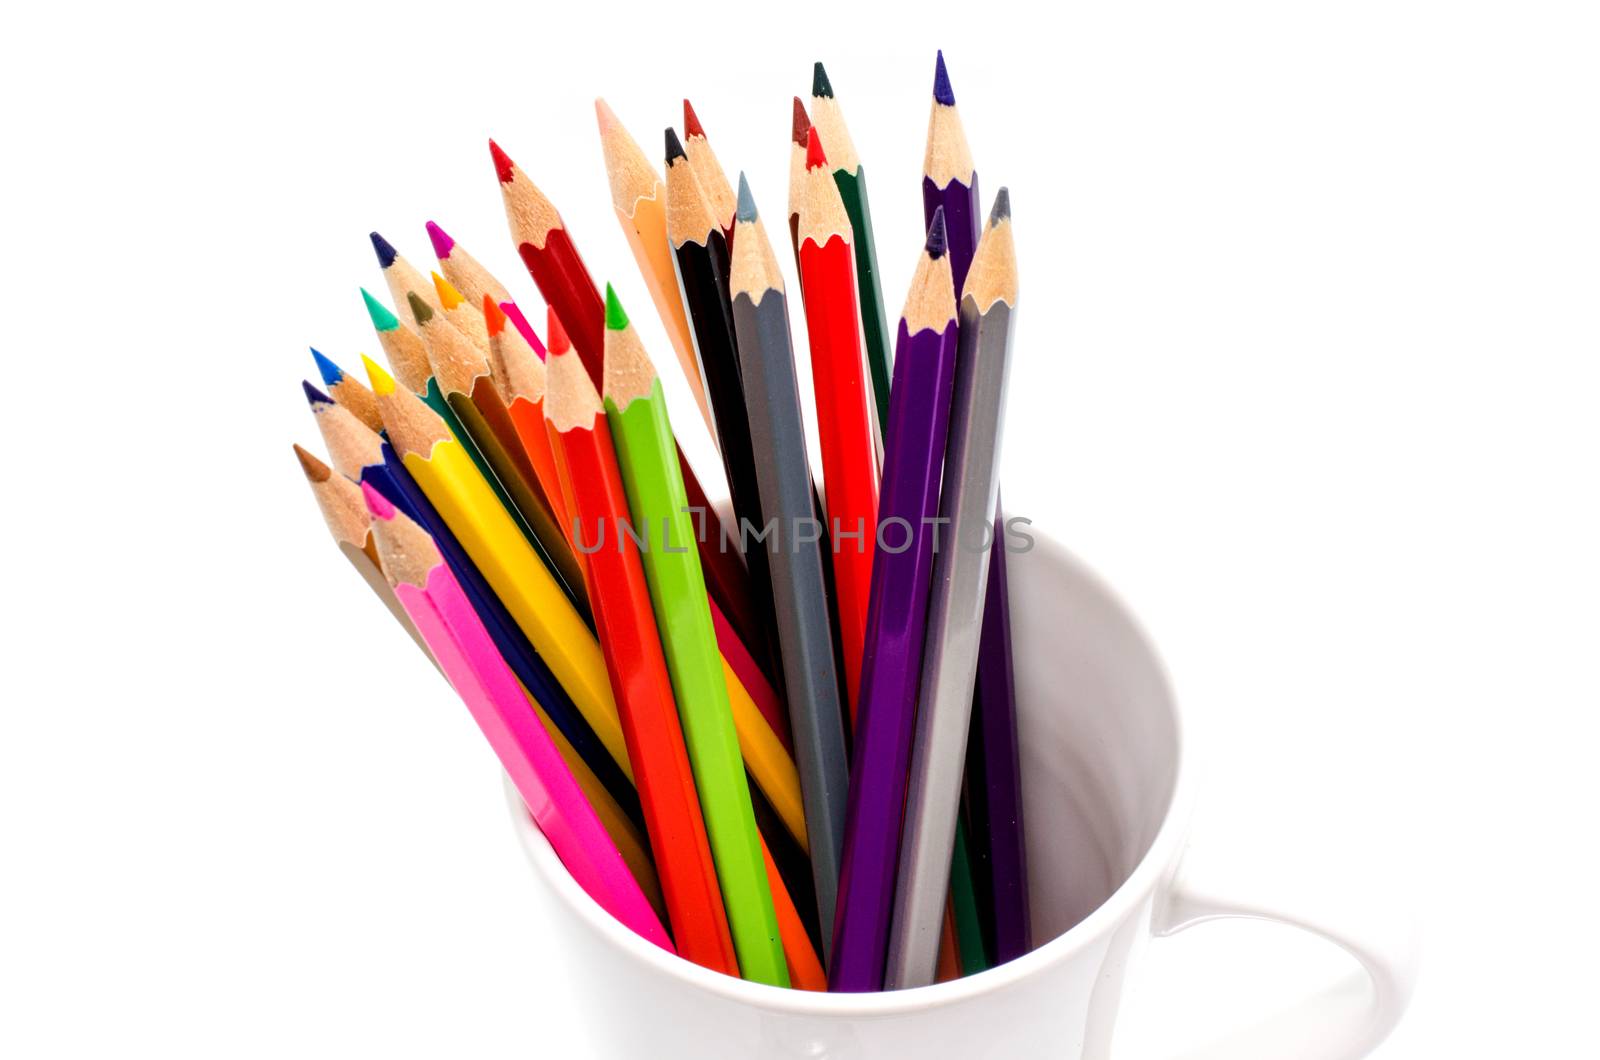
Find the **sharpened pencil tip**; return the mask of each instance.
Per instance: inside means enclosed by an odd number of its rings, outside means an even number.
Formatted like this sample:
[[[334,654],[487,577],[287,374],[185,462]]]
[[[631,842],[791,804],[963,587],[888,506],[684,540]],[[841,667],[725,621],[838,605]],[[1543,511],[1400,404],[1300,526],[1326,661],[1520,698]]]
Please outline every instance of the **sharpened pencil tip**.
[[[442,228],[430,219],[425,225],[437,260],[443,260],[449,257],[456,242]]]
[[[697,137],[705,138],[705,132],[689,100],[686,97],[683,101],[683,120],[685,128],[684,137]]]
[[[502,335],[508,317],[495,301],[491,293],[485,292],[482,304],[482,311],[484,316],[487,334],[492,338]]]
[[[419,327],[425,325],[433,318],[434,314],[432,310],[415,291],[407,291],[408,304],[414,318]]]
[[[594,103],[598,125],[603,135],[610,133],[620,124],[616,116],[604,99],[596,96]]]
[[[607,330],[620,331],[628,328],[629,320],[612,285],[607,282],[605,294],[605,325]]]
[[[331,469],[322,461],[298,444],[294,442],[293,449],[307,480],[314,483],[319,483],[327,481],[331,475]]]
[[[370,239],[381,268],[387,270],[393,263],[398,255],[394,247],[377,232],[370,232]]]
[[[393,376],[369,357],[363,354],[362,359],[372,391],[379,396],[385,396],[394,393],[396,384]]]
[[[571,350],[571,342],[554,308],[547,307],[547,325],[546,348],[547,356],[555,356]]]
[[[798,146],[804,147],[811,124],[803,103],[797,95],[793,100],[791,135],[792,143]]]
[[[370,318],[375,328],[379,331],[391,331],[398,327],[400,323],[397,317],[384,305],[363,288],[360,288],[361,294]]]
[[[945,106],[954,106],[956,102],[951,85],[941,50],[937,54],[933,93],[935,101]]]
[[[337,365],[314,348],[309,349],[318,367],[319,372],[326,386],[331,387],[336,386],[344,377],[344,372]]]
[[[669,168],[673,161],[680,158],[686,158],[686,153],[678,136],[674,129],[670,126],[665,129],[665,161]]]
[[[930,259],[937,260],[947,252],[947,232],[943,205],[936,208],[928,230],[925,245],[925,249]]]
[[[806,162],[807,170],[827,165],[827,159],[816,129],[813,127],[808,130],[806,148]]]
[[[997,193],[989,217],[988,226],[992,227],[1011,217],[1011,207],[1008,187],[1002,186]]]
[[[430,272],[431,279],[441,306],[447,310],[453,310],[465,302],[465,297],[447,280],[437,272]]]
[[[488,144],[499,182],[503,184],[512,182],[514,175],[515,164],[491,137]]]
[[[334,404],[333,399],[307,381],[302,380],[302,384],[304,393],[310,405],[314,408],[318,405],[329,404]]]
[[[814,65],[812,92],[813,97],[833,98],[834,93],[822,62],[817,60]]]
[[[393,520],[397,509],[380,493],[374,488],[370,482],[363,481],[361,485],[362,493],[368,512],[374,517],[387,521]]]
[[[736,214],[737,221],[749,223],[756,221],[758,217],[757,209],[748,182],[746,174],[741,170],[739,177]]]

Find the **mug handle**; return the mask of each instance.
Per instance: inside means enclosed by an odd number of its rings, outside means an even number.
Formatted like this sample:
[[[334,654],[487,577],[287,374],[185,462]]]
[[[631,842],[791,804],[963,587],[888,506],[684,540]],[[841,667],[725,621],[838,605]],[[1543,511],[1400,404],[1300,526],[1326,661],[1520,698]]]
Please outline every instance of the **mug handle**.
[[[1414,989],[1419,955],[1417,932],[1409,917],[1395,916],[1393,896],[1386,899],[1356,890],[1307,887],[1218,881],[1194,870],[1192,858],[1183,858],[1154,913],[1152,931],[1155,938],[1169,937],[1207,921],[1239,918],[1281,923],[1312,933],[1344,949],[1361,967],[1343,980],[1251,1025],[1182,1055],[1183,1060],[1352,1060],[1365,1056],[1389,1035],[1406,1009]],[[1293,908],[1280,902],[1279,894],[1294,894]]]

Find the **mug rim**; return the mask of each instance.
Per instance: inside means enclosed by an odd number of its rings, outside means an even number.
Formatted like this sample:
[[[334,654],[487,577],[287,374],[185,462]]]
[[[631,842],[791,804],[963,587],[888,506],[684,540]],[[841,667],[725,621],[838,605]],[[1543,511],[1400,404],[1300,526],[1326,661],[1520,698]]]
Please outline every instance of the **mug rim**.
[[[1069,550],[1035,527],[1029,530],[1053,562],[1075,568],[1123,614],[1146,649],[1166,695],[1172,717],[1175,743],[1173,788],[1157,834],[1133,870],[1107,898],[1077,924],[1020,957],[978,973],[945,982],[901,990],[855,993],[808,991],[753,982],[712,971],[650,943],[607,913],[580,887],[555,854],[508,778],[503,778],[515,830],[526,857],[567,908],[556,915],[577,915],[604,943],[682,983],[730,1001],[781,1014],[808,1017],[853,1017],[894,1016],[966,1002],[1000,992],[1044,968],[1067,960],[1121,923],[1175,865],[1188,824],[1191,795],[1183,718],[1167,668],[1147,630],[1123,598],[1107,582]]]

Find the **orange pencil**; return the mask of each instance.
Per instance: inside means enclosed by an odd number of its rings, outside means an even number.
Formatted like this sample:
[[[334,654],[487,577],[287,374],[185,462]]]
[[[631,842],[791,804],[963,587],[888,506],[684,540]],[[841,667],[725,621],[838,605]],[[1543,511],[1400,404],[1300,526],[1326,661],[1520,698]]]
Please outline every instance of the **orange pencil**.
[[[674,939],[683,957],[735,977],[740,971],[638,548],[629,534],[628,503],[600,396],[576,353],[547,350],[546,417],[566,505],[575,517],[579,551],[587,551],[586,568],[591,603],[668,910]]]

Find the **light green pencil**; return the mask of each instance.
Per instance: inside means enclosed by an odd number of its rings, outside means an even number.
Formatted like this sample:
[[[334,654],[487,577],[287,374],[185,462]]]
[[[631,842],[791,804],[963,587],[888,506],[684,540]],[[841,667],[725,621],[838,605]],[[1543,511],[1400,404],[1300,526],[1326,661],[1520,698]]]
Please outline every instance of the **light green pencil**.
[[[606,293],[603,388],[604,402],[636,536],[643,539],[640,551],[742,976],[747,979],[787,987],[789,978],[719,649],[717,645],[687,499],[660,379],[609,284]]]

